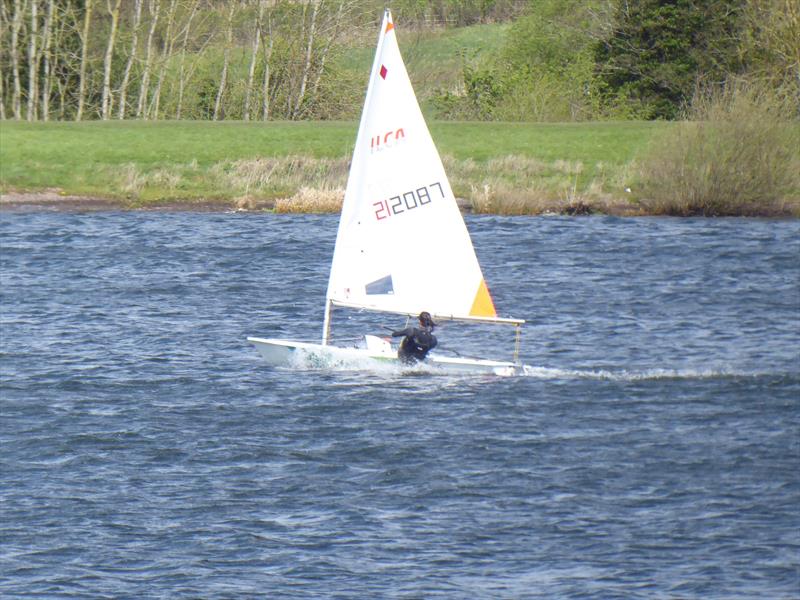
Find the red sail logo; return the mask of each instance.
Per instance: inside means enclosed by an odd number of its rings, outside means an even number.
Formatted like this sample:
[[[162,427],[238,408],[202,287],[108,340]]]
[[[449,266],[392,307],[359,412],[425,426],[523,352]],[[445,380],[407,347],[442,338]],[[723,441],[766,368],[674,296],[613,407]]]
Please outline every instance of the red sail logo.
[[[371,137],[370,146],[371,153],[388,149],[405,140],[405,135],[403,127],[375,136]]]

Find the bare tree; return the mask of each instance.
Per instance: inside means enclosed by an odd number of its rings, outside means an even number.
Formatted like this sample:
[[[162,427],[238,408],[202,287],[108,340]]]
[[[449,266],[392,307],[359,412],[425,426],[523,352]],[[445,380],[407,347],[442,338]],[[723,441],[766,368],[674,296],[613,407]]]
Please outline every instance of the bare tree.
[[[12,105],[15,120],[21,120],[21,84],[19,70],[19,35],[22,25],[23,13],[26,8],[27,2],[24,4],[19,0],[14,0],[14,12],[12,17],[11,32],[11,46],[10,50],[12,65],[13,86]]]
[[[746,0],[744,13],[749,35],[743,37],[740,43],[744,51],[750,58],[750,68],[753,74],[775,86],[779,86],[795,96],[795,101],[800,107],[800,3],[796,0]]]
[[[230,51],[232,45],[233,29],[233,19],[237,3],[235,0],[231,0],[229,7],[226,31],[226,38],[224,50],[223,66],[220,78],[220,82],[216,98],[213,116],[214,121],[218,120],[222,103],[222,99],[225,89],[227,81],[227,74],[229,65]]]
[[[118,119],[124,119],[126,110],[126,104],[127,90],[133,63],[136,58],[138,43],[138,37],[141,20],[141,13],[143,0],[135,0],[134,11],[134,19],[133,23],[131,44],[128,57],[125,68],[122,82],[120,86],[119,108],[118,115]]]
[[[112,99],[110,86],[111,74],[111,69],[119,17],[121,0],[116,0],[112,5],[112,0],[106,0],[108,11],[111,17],[111,25],[104,60],[104,68],[101,115],[103,120],[108,120],[110,116],[112,108]]]
[[[321,52],[319,63],[317,70],[316,75],[312,89],[312,97],[316,98],[318,93],[320,84],[324,71],[326,62],[332,47],[336,41],[341,30],[341,24],[347,2],[344,0],[340,0],[334,21],[328,32],[327,41]]]
[[[186,80],[184,76],[185,70],[185,60],[189,37],[193,20],[197,12],[199,5],[199,0],[192,0],[192,9],[183,32],[183,39],[181,47],[179,63],[179,81],[178,100],[176,112],[176,119],[181,119],[181,114]]]
[[[47,14],[45,20],[43,31],[42,57],[43,63],[43,76],[41,90],[41,116],[44,121],[48,121],[50,108],[49,103],[52,85],[53,70],[51,66],[51,58],[52,32],[54,24],[56,0],[49,0]]]
[[[252,45],[252,50],[245,95],[243,117],[244,121],[249,121],[250,117],[250,104],[259,52],[259,47],[261,42],[264,13],[266,0],[258,0],[258,15],[255,27]]]
[[[38,31],[38,0],[31,1],[29,41],[28,48],[28,87],[27,110],[27,121],[33,121],[36,117],[36,110],[37,106],[36,102],[38,95],[38,76],[39,54],[37,51]]]
[[[290,115],[292,119],[296,119],[299,115],[306,91],[309,75],[313,65],[312,60],[316,29],[317,17],[320,5],[323,0],[309,0],[312,9],[306,48],[306,55],[301,77],[300,87],[298,91],[297,96],[293,103],[293,107],[290,107]]]
[[[6,49],[1,46],[5,41],[9,19],[5,3],[0,3],[0,48],[4,53]],[[0,120],[6,120],[5,103],[5,86],[3,73],[0,73]]]
[[[264,33],[268,38],[268,42],[264,43],[264,73],[262,83],[262,121],[269,121],[271,101],[270,96],[271,60],[274,45],[273,28],[273,16],[272,11],[269,11],[267,19],[267,28]]]
[[[158,119],[159,108],[162,85],[166,74],[167,67],[173,51],[174,41],[172,33],[177,5],[177,0],[171,0],[169,10],[168,8],[167,23],[165,38],[163,44],[164,50],[162,54],[157,84],[153,95],[152,106],[150,113],[153,119]]]
[[[58,94],[58,119],[63,119],[68,111],[68,97],[74,97],[74,92],[72,79],[79,70],[80,54],[66,49],[72,46],[63,42],[79,30],[81,17],[75,3],[71,2],[63,3],[59,0],[56,0],[56,16],[53,21],[52,35],[53,39],[52,47],[56,49],[52,54],[51,80],[54,84]]]
[[[6,119],[4,86],[4,78],[2,73],[0,73],[0,121],[4,121]],[[5,6],[0,4],[0,26],[2,26],[2,30],[0,30],[0,41],[3,41],[5,37],[5,25],[6,21]]]
[[[84,24],[81,39],[81,54],[78,97],[78,108],[75,120],[79,122],[82,118],[85,102],[86,80],[86,72],[88,56],[89,32],[93,8],[92,0],[86,0],[84,18]]]
[[[148,36],[144,68],[139,94],[136,118],[142,117],[147,119],[146,107],[146,101],[149,94],[149,81],[152,68],[153,58],[153,41],[158,22],[160,11],[160,0],[150,0],[149,5],[149,10],[151,17],[151,24]]]

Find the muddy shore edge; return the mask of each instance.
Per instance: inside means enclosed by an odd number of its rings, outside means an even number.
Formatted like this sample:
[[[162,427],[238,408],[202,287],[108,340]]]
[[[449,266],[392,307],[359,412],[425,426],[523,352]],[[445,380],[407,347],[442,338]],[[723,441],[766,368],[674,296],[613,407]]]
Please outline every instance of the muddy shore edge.
[[[194,212],[254,212],[271,211],[275,209],[276,203],[274,199],[255,200],[251,198],[243,199],[201,199],[171,200],[142,202],[116,198],[78,195],[66,195],[54,190],[42,191],[12,191],[0,193],[0,211],[29,212],[99,212],[103,211]],[[600,211],[593,207],[582,205],[576,210],[564,210],[564,206],[555,203],[547,213],[576,215],[596,213],[620,216],[641,216],[642,212],[629,206],[604,206]],[[455,198],[462,213],[473,213],[472,205],[467,199]]]
[[[143,202],[134,200],[93,196],[63,194],[57,190],[11,191],[0,193],[0,212],[93,212],[116,211],[173,212],[251,212],[255,213],[275,210],[277,202],[273,199],[237,198],[231,199],[175,199]],[[568,204],[553,201],[552,205],[540,205],[537,213],[524,213],[528,216],[547,215],[582,216],[589,215],[602,215],[620,217],[658,216],[632,204],[621,202],[605,202],[597,204],[580,202]],[[736,215],[767,218],[800,218],[800,204],[777,211]],[[467,214],[474,212],[471,201],[461,198],[455,198],[462,213]],[[298,210],[278,211],[287,214],[299,214],[315,211]]]
[[[53,211],[76,212],[109,211],[127,211],[131,210],[152,211],[220,212],[240,210],[250,210],[257,211],[274,209],[275,201],[264,201],[243,203],[235,200],[174,200],[143,203],[122,199],[76,195],[64,195],[56,191],[22,192],[13,192],[0,193],[0,211]]]
[[[233,199],[218,199],[200,200],[196,199],[153,201],[144,203],[122,199],[76,195],[65,195],[53,190],[32,192],[5,192],[0,195],[0,211],[25,211],[29,212],[46,211],[80,212],[105,211],[147,211],[218,212],[228,212],[232,211],[251,212],[270,211],[274,209],[276,204],[275,200]],[[456,199],[462,212],[471,212],[472,208],[467,200]]]

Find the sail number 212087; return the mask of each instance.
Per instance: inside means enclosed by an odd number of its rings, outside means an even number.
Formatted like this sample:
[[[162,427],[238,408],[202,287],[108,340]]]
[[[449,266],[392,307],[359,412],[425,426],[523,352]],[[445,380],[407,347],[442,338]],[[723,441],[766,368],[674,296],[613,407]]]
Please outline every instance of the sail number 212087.
[[[441,198],[445,197],[442,185],[438,182],[435,183],[402,193],[381,201],[372,203],[375,208],[375,215],[377,220],[382,220],[394,215],[400,214],[428,204],[432,201],[431,190],[437,190]]]

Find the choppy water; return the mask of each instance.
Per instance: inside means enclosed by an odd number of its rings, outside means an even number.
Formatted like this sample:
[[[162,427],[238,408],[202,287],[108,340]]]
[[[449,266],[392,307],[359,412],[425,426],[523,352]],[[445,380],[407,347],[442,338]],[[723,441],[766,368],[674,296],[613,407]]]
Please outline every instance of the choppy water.
[[[337,217],[218,214],[97,213],[93,214],[0,213],[0,597],[274,598],[791,598],[800,596],[800,225],[797,221],[470,217],[467,221],[495,301],[503,314],[529,319],[521,349],[528,375],[514,378],[409,377],[396,373],[270,371],[244,339],[248,335],[317,339]],[[482,342],[449,325],[438,331],[442,345],[483,352]]]

